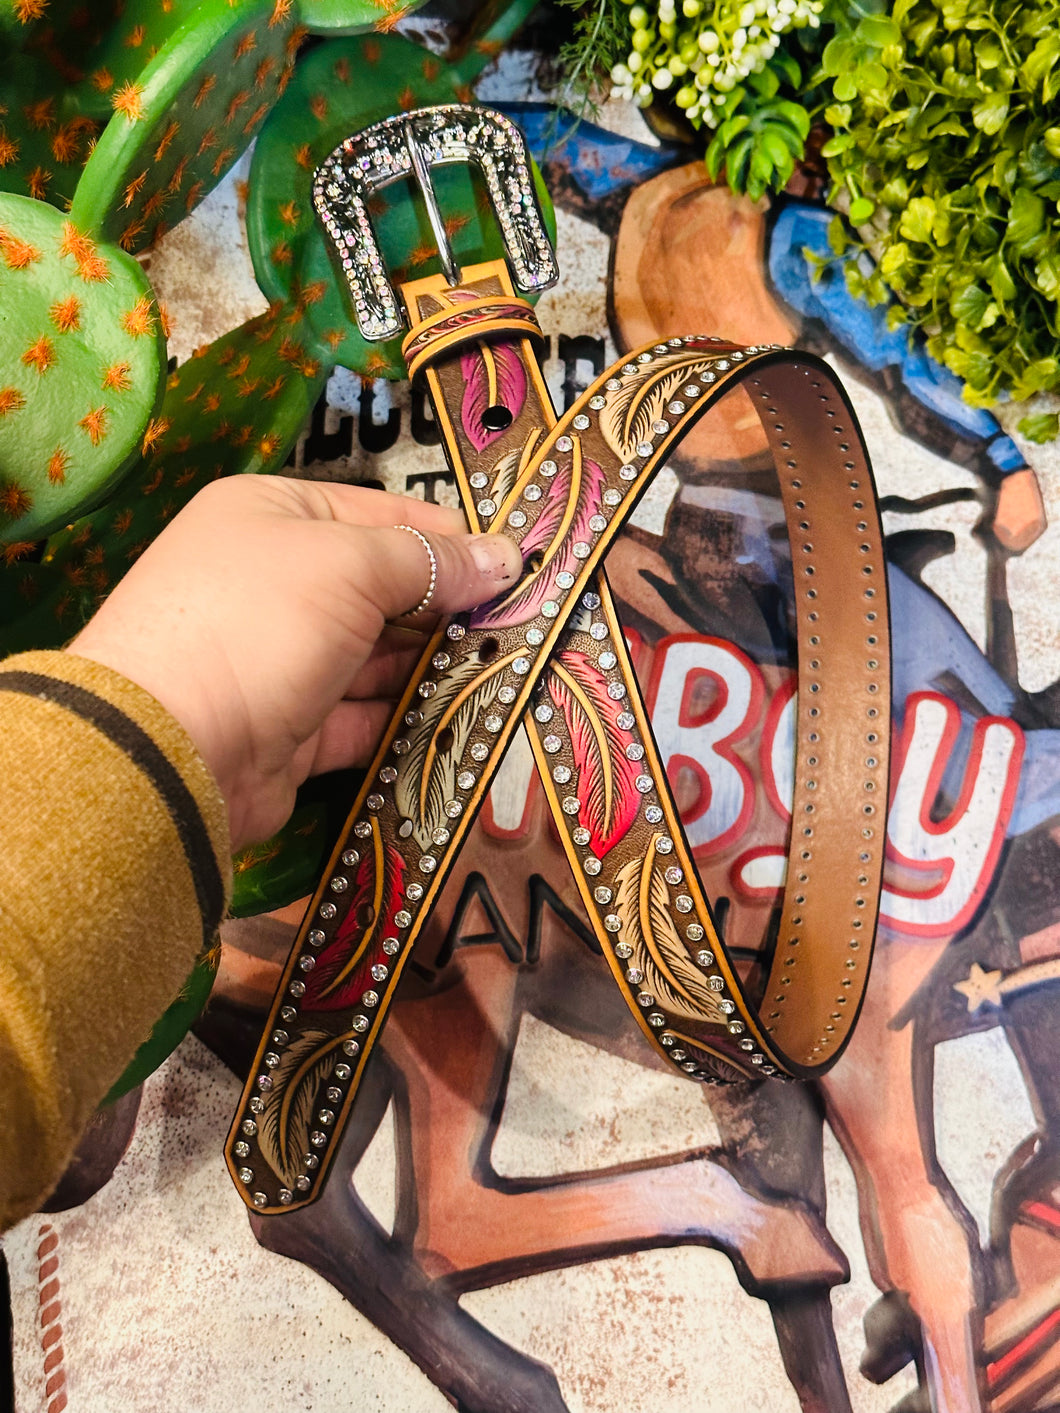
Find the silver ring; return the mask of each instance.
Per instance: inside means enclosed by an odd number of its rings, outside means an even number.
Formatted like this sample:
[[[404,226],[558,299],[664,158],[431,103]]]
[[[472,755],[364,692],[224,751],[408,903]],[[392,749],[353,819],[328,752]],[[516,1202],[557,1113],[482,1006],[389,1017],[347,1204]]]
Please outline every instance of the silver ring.
[[[428,587],[424,595],[416,607],[408,611],[406,616],[412,616],[422,613],[429,607],[435,591],[437,580],[437,561],[432,545],[424,534],[418,528],[405,524],[393,527],[400,530],[406,531],[416,537],[424,547],[429,558],[430,575]]]

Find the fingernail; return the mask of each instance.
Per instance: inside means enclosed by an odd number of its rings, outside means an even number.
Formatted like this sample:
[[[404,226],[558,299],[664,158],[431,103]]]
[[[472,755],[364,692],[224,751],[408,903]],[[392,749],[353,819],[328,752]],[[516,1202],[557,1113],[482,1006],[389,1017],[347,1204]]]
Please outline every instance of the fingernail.
[[[517,546],[505,536],[497,534],[485,534],[469,537],[468,548],[477,569],[484,575],[501,582],[509,582],[515,579],[521,571],[522,565],[521,556]]]

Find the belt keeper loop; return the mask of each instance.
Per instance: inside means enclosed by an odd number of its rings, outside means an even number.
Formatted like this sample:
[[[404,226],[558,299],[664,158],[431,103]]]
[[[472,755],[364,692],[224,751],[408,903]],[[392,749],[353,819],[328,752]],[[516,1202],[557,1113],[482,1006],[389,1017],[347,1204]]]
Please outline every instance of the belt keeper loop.
[[[527,302],[516,297],[487,295],[467,298],[455,306],[444,307],[413,327],[403,340],[402,351],[411,381],[429,364],[456,353],[467,344],[503,340],[530,339],[540,348],[544,347],[545,338],[532,307]]]

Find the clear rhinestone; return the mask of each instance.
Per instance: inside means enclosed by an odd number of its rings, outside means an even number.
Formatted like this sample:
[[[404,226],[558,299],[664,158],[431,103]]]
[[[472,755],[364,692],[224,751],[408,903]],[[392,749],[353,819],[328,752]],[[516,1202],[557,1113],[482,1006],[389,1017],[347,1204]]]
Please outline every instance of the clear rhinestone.
[[[293,1021],[297,1018],[297,1010],[293,1007],[289,1005],[284,1005],[280,1011],[280,1019],[285,1022],[289,1023]]]
[[[669,424],[665,421],[661,420],[653,421],[652,428],[653,432],[659,435],[663,435],[669,432],[670,428]]]
[[[326,1145],[327,1141],[327,1134],[320,1130],[313,1130],[310,1135],[310,1142],[313,1146],[322,1147]]]
[[[343,893],[348,887],[348,880],[339,874],[331,878],[329,886],[334,893]]]
[[[633,729],[635,725],[635,718],[632,712],[624,711],[617,715],[616,722],[620,729],[628,731]]]
[[[359,851],[355,849],[346,849],[341,856],[341,860],[344,865],[348,867],[354,867],[359,863],[361,857]]]
[[[528,645],[534,647],[539,646],[544,640],[544,634],[540,628],[532,627],[526,631],[525,638]]]
[[[671,1056],[675,1063],[680,1064],[687,1058],[687,1052],[679,1048],[675,1048],[670,1050]]]
[[[655,844],[656,851],[661,854],[668,854],[672,852],[674,846],[671,838],[667,836],[661,836],[656,839]]]
[[[735,1010],[735,1006],[733,1002],[727,999],[723,999],[718,1002],[719,1008],[725,1015],[731,1015]]]
[[[604,922],[604,928],[610,932],[618,932],[621,928],[621,918],[616,914],[611,914],[605,915]]]
[[[614,949],[615,955],[621,959],[627,959],[632,955],[633,949],[629,943],[621,941],[615,945]]]
[[[264,1100],[259,1096],[254,1095],[248,1100],[248,1106],[251,1112],[259,1115],[264,1111],[265,1105]]]
[[[582,595],[581,604],[587,609],[591,611],[597,610],[600,606],[601,601],[599,596],[596,592],[589,591]]]
[[[308,933],[307,940],[311,946],[317,947],[321,946],[326,940],[326,935],[321,929],[313,929]]]
[[[542,462],[539,468],[540,473],[547,477],[552,477],[558,472],[558,464],[553,460],[549,459]]]
[[[573,440],[568,436],[564,435],[557,438],[555,445],[556,449],[561,452],[567,452],[572,450],[573,446]]]
[[[482,472],[475,472],[469,478],[469,483],[472,488],[477,489],[483,489],[488,483],[488,476]]]
[[[583,847],[588,845],[591,840],[591,835],[589,830],[583,827],[577,827],[572,832],[572,839],[576,846]],[[573,811],[566,811],[570,813]]]
[[[257,1125],[255,1121],[250,1119],[245,1119],[241,1125],[241,1130],[243,1134],[249,1137],[253,1137],[257,1132]]]
[[[716,369],[720,371],[727,371],[731,366],[729,361],[725,359],[718,359],[715,363]]]
[[[611,902],[613,895],[612,889],[605,885],[599,885],[594,890],[593,896],[595,901],[601,905],[606,905]]]
[[[504,718],[500,715],[496,713],[488,713],[483,720],[483,725],[486,730],[492,733],[500,732],[504,724]]]
[[[676,416],[682,415],[686,410],[686,404],[678,400],[676,400],[668,404],[667,411]]]
[[[645,754],[644,748],[639,742],[633,742],[627,745],[625,752],[626,756],[629,760],[634,762],[642,760]]]
[[[295,1181],[295,1187],[301,1192],[308,1191],[311,1185],[310,1179],[306,1175],[302,1174],[297,1177]]]
[[[384,803],[383,796],[377,793],[374,793],[367,796],[365,803],[368,809],[375,812],[381,809]],[[432,687],[435,685],[427,682],[420,685],[420,690],[428,686]]]
[[[422,898],[424,891],[423,886],[417,882],[410,882],[405,889],[405,893],[408,899],[414,902],[418,901]]]
[[[432,873],[437,867],[437,861],[432,855],[426,854],[419,859],[419,867],[420,871],[426,874]]]
[[[719,976],[710,976],[707,982],[709,989],[715,992],[720,992],[724,991],[724,980]]]
[[[447,637],[452,641],[458,641],[465,636],[466,630],[464,626],[458,623],[450,623],[446,629]]]
[[[593,876],[597,875],[601,870],[601,861],[593,855],[589,854],[585,859],[583,865],[585,873]]]
[[[601,515],[597,514],[590,517],[589,524],[589,529],[595,533],[599,533],[607,528],[608,521]]]
[[[398,939],[394,937],[386,937],[382,943],[382,948],[385,954],[392,956],[397,954],[400,949],[400,943]]]
[[[523,489],[523,495],[524,499],[530,502],[534,502],[540,499],[543,493],[541,486],[534,483],[530,483]]]
[[[288,987],[288,993],[297,998],[302,997],[305,993],[305,984],[299,980],[293,980]]]
[[[388,968],[384,965],[376,963],[371,968],[371,973],[373,980],[380,982],[385,981],[389,974]]]
[[[547,735],[542,742],[543,749],[548,753],[553,754],[561,750],[562,742],[558,736],[553,735]]]
[[[497,507],[495,501],[489,498],[485,498],[478,502],[476,508],[480,516],[484,518],[492,517],[496,512]]]
[[[393,753],[399,756],[407,754],[410,749],[410,742],[405,738],[396,738],[392,744]]]
[[[358,1033],[362,1034],[369,1029],[370,1023],[367,1017],[360,1015],[355,1015],[351,1022],[351,1028]]]
[[[280,1188],[278,1192],[278,1200],[281,1205],[289,1205],[293,1199],[293,1195],[290,1189],[286,1188]],[[254,1196],[256,1201],[257,1194]]]
[[[333,1123],[335,1115],[333,1111],[329,1109],[323,1109],[318,1112],[318,1121],[325,1126],[329,1126]]]
[[[586,430],[590,425],[590,420],[588,416],[584,414],[576,414],[572,420],[573,427],[578,430]],[[556,446],[559,447],[558,441]]]
[[[607,693],[610,698],[617,701],[622,700],[627,694],[627,688],[623,682],[619,681],[615,682],[610,682],[607,687]]]
[[[530,672],[531,668],[531,660],[523,655],[514,659],[512,663],[512,671],[518,675],[524,676]]]
[[[436,670],[443,671],[448,668],[451,662],[451,657],[447,652],[439,651],[434,654],[432,658],[432,665]]]
[[[557,602],[550,600],[546,600],[542,605],[541,610],[542,616],[552,619],[558,616],[559,610],[559,606]]]
[[[417,688],[418,694],[425,699],[429,698],[436,694],[437,690],[437,684],[432,681],[426,681],[420,683]]]
[[[546,723],[550,721],[554,714],[553,706],[547,703],[541,703],[535,707],[534,712],[535,719],[539,722]]]
[[[604,493],[602,499],[604,504],[610,507],[616,506],[620,504],[622,499],[622,495],[617,489],[609,488]]]
[[[687,384],[682,390],[685,397],[690,398],[694,398],[700,395],[701,389],[700,387],[694,384]]]
[[[350,1057],[354,1057],[360,1052],[360,1043],[351,1038],[344,1041],[342,1047],[345,1054]]]
[[[569,589],[574,586],[575,577],[570,571],[562,570],[556,576],[556,586],[563,589]]]
[[[267,1074],[262,1074],[257,1077],[257,1085],[261,1090],[266,1092],[272,1089],[273,1085],[273,1080],[271,1076]]]
[[[593,622],[590,627],[589,631],[592,639],[598,642],[606,640],[609,635],[608,626],[602,622]]]
[[[637,995],[637,1002],[643,1009],[648,1009],[656,1004],[656,1000],[653,994],[646,992],[642,992]]]
[[[661,807],[654,804],[645,806],[645,819],[652,824],[657,824],[661,822],[663,818],[663,811]]]
[[[637,475],[637,468],[631,464],[626,464],[620,467],[619,474],[623,480],[631,481],[635,479]]]
[[[729,1033],[738,1036],[744,1032],[744,1026],[742,1022],[738,1021],[732,1021],[728,1023],[728,1029]]]
[[[471,757],[475,762],[480,763],[486,760],[489,754],[489,749],[488,745],[482,742],[475,742],[470,748],[470,752]]]
[[[504,686],[499,689],[497,696],[498,702],[503,705],[510,705],[516,700],[517,692],[511,686]]]
[[[653,443],[649,441],[640,442],[636,447],[636,452],[639,457],[646,458],[652,454],[653,448]]]
[[[637,776],[635,782],[635,786],[638,791],[642,793],[648,793],[654,789],[654,782],[650,775],[643,774]]]
[[[667,882],[672,885],[676,885],[682,882],[683,878],[683,872],[681,868],[675,865],[667,868],[664,875]]]
[[[626,973],[626,980],[632,985],[640,985],[644,980],[644,975],[643,971],[635,967],[630,967]]]
[[[335,1068],[335,1077],[341,1081],[345,1081],[349,1079],[351,1074],[351,1070],[349,1066],[343,1063],[339,1063]]]
[[[250,1152],[250,1146],[241,1140],[233,1144],[233,1152],[237,1157],[244,1158],[248,1156]]]
[[[458,774],[456,781],[457,787],[462,790],[468,790],[472,789],[476,781],[476,777],[474,773],[470,771],[463,771]]]
[[[372,828],[370,821],[363,820],[357,822],[354,826],[354,832],[356,836],[363,839],[371,836]]]
[[[444,803],[444,811],[447,817],[454,819],[458,818],[463,812],[463,806],[461,802],[452,798]]]
[[[239,1177],[241,1182],[248,1184],[252,1182],[254,1177],[253,1170],[247,1167],[243,1167],[239,1169]]]
[[[589,407],[595,410],[600,410],[606,406],[606,399],[598,394],[593,396],[589,400]],[[610,380],[608,386],[612,380]]]
[[[401,909],[394,914],[394,925],[399,928],[407,928],[410,924],[412,920],[411,913],[405,909]]]
[[[318,912],[321,918],[325,920],[330,920],[334,919],[337,913],[337,908],[335,904],[329,901],[321,902]]]
[[[581,803],[579,799],[573,796],[569,796],[563,799],[562,806],[563,812],[569,815],[576,815],[581,807]]]
[[[557,784],[566,785],[572,777],[572,772],[569,767],[562,765],[558,765],[553,768],[552,777]]]
[[[678,911],[682,913],[687,913],[691,911],[693,907],[693,900],[688,894],[679,894],[675,901],[675,905]]]
[[[304,972],[312,971],[316,964],[316,958],[311,955],[304,955],[299,960],[299,968]]]
[[[515,509],[509,513],[507,518],[508,524],[514,528],[521,528],[526,524],[527,520],[526,513],[519,509]]]
[[[620,389],[622,385],[620,379],[612,377],[605,384],[606,388],[611,391],[615,391]]]
[[[446,828],[439,826],[432,831],[432,842],[439,847],[446,845],[450,839],[450,831]]]
[[[692,922],[686,930],[686,935],[689,940],[695,942],[701,941],[705,934],[702,925],[697,922]]]
[[[648,1017],[649,1024],[654,1028],[663,1028],[666,1024],[666,1019],[664,1015],[658,1012],[653,1012]]]
[[[627,376],[634,374],[638,371],[636,363],[627,363],[622,365],[621,372]]]
[[[582,559],[588,558],[591,553],[591,546],[586,542],[579,541],[574,543],[572,548],[572,552],[575,558]]]
[[[361,1004],[370,1009],[375,1007],[378,1003],[379,998],[377,992],[371,988],[362,993]]]

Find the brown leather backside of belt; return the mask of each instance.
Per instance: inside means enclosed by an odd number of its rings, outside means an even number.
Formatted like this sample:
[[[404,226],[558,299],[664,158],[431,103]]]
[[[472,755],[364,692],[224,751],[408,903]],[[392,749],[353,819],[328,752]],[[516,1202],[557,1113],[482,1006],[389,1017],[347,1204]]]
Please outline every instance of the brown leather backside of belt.
[[[558,422],[532,349],[533,321],[500,263],[468,269],[456,290],[439,277],[406,285],[401,291],[414,326],[405,345],[411,365],[423,369],[471,525],[509,533],[521,545],[529,571],[508,595],[437,630],[385,736],[295,943],[228,1142],[227,1160],[246,1202],[262,1212],[291,1210],[317,1195],[403,967],[511,737],[522,720],[592,926],[632,1014],[669,1064],[698,1080],[813,1076],[834,1062],[849,1037],[867,981],[884,858],[890,724],[886,572],[871,472],[852,408],[828,366],[814,357],[774,348],[742,348],[708,337],[676,337],[640,350],[599,378]],[[607,547],[675,443],[706,410],[737,384],[749,392],[776,461],[792,553],[799,673],[791,840],[778,940],[762,1000],[747,997],[714,926],[666,779],[602,568]]]

